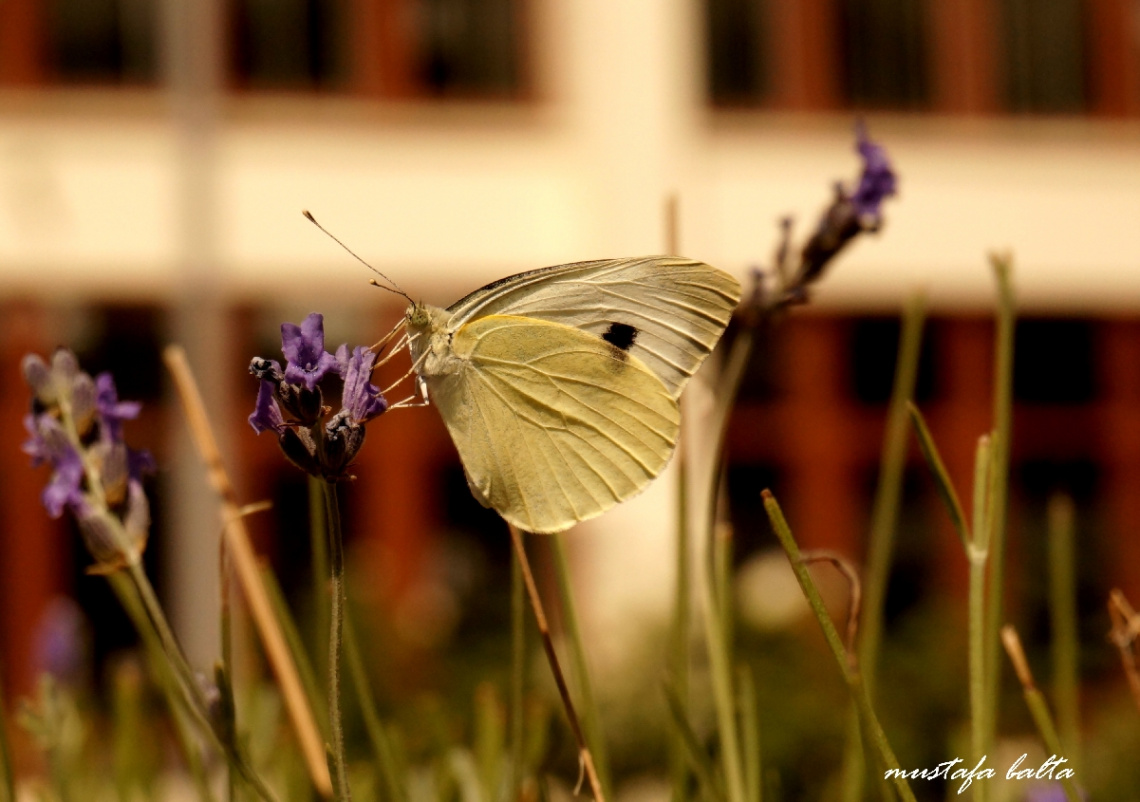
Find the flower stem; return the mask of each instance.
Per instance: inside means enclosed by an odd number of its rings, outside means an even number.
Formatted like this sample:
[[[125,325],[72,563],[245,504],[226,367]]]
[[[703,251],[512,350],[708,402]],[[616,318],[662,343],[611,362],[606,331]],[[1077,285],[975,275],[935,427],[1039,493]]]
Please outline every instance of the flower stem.
[[[763,490],[761,496],[774,531],[786,553],[802,590],[814,613],[851,694],[862,723],[862,728],[878,752],[882,764],[891,776],[897,795],[905,802],[915,802],[915,798],[905,778],[901,776],[900,766],[874,711],[865,686],[833,623],[796,543],[789,526],[776,500],[769,490]]]
[[[218,731],[209,713],[209,705],[187,660],[167,620],[151,584],[139,562],[133,561],[126,566],[127,576],[140,602],[145,618],[152,626],[160,647],[172,666],[181,683],[190,710],[205,730],[212,735],[232,765],[243,779],[259,797],[267,802],[275,802],[275,796],[253,769],[234,741]]]
[[[1079,639],[1078,632],[1074,543],[1074,506],[1071,497],[1061,495],[1051,499],[1048,508],[1048,536],[1050,576],[1050,608],[1052,629],[1053,693],[1061,739],[1072,766],[1077,775],[1081,774],[1080,746],[1079,681]]]
[[[510,694],[510,762],[511,770],[509,791],[511,800],[519,800],[525,773],[523,764],[524,756],[524,695],[526,671],[526,644],[525,593],[521,565],[518,560],[511,560],[511,640],[512,644]]]
[[[562,607],[562,620],[569,640],[571,659],[583,708],[583,723],[586,738],[592,753],[601,784],[607,796],[613,796],[604,737],[601,728],[599,713],[594,694],[576,613],[564,540],[561,534],[554,534],[552,540],[555,571]]]
[[[516,557],[520,565],[525,587],[548,660],[564,709],[579,751],[580,767],[589,783],[596,802],[605,802],[606,797],[595,767],[593,758],[570,694],[550,633],[542,602],[535,583],[520,531],[508,524]]]
[[[324,503],[328,536],[329,576],[329,641],[328,664],[328,693],[331,760],[334,775],[334,798],[346,801],[352,799],[347,776],[341,704],[341,657],[346,599],[344,576],[344,555],[341,524],[335,484],[322,481],[322,494]]]
[[[1043,695],[1036,686],[1015,628],[1007,624],[1001,631],[1001,640],[1022,686],[1026,702],[1046,749],[1055,756],[1063,755],[1061,742]],[[1068,802],[1082,802],[1078,788],[1070,777],[1062,777],[1060,781]]]
[[[1000,630],[1003,613],[1003,594],[1005,535],[1009,467],[1012,441],[1012,396],[1015,320],[1015,302],[1011,279],[1012,261],[1011,256],[994,254],[990,258],[998,289],[998,309],[995,339],[994,408],[994,430],[988,525],[989,572],[986,629],[987,693],[985,743],[986,753],[996,738],[998,699],[1001,674],[999,655]]]

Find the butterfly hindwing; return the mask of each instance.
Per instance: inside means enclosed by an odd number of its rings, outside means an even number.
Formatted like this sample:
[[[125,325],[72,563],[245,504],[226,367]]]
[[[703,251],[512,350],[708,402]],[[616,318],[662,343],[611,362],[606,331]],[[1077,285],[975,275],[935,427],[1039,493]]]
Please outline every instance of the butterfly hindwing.
[[[483,287],[451,306],[448,328],[452,333],[476,320],[493,315],[513,315],[562,324],[602,338],[642,361],[676,399],[686,382],[720,338],[739,299],[740,285],[732,276],[703,263],[678,257],[659,256],[574,263],[521,273]]]
[[[460,372],[428,378],[433,398],[456,444],[472,490],[482,503],[497,510],[507,521],[531,532],[556,532],[598,514],[643,489],[665,466],[673,449],[679,428],[679,408],[668,388],[637,356],[602,338],[573,327],[530,317],[492,315],[478,317],[454,331],[451,342],[455,355],[467,362]]]

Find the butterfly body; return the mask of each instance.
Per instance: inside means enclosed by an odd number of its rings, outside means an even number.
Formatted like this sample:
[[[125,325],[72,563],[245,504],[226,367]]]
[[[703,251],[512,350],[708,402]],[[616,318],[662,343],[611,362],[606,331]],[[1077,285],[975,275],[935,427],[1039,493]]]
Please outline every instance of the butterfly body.
[[[570,264],[523,273],[488,285],[445,309],[415,303],[406,312],[410,353],[430,400],[439,410],[459,452],[473,495],[516,526],[532,532],[553,533],[599,514],[643,489],[666,465],[677,440],[680,418],[678,398],[685,382],[719,339],[741,293],[735,278],[701,263],[670,256]]]

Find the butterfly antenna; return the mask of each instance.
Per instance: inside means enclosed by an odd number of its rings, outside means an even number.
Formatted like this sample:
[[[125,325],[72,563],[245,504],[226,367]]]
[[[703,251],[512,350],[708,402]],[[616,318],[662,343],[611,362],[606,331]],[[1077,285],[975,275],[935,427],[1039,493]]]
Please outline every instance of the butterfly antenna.
[[[302,210],[303,215],[319,229],[359,262],[389,283],[391,287],[384,286],[374,279],[370,282],[375,286],[399,294],[411,303],[415,303],[394,281],[362,258],[337,237],[320,224],[308,210]]]

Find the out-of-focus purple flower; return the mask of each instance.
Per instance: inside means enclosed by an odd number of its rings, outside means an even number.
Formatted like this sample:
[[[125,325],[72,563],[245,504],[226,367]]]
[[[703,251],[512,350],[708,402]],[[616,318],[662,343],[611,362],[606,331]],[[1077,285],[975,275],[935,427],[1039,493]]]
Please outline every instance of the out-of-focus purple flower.
[[[291,323],[281,324],[282,349],[287,361],[284,375],[285,381],[294,384],[303,384],[308,390],[314,390],[322,378],[331,370],[335,370],[337,362],[335,357],[324,350],[323,315],[316,313],[310,313],[299,326]]]
[[[263,379],[260,383],[254,411],[248,418],[249,423],[257,433],[271,430],[279,433],[284,429],[285,425],[276,397],[277,385]]]
[[[59,517],[66,508],[78,519],[85,543],[101,571],[112,570],[141,556],[149,526],[149,513],[141,482],[141,475],[154,469],[153,459],[147,452],[133,451],[123,442],[123,421],[137,417],[140,404],[119,401],[112,377],[105,373],[96,380],[80,369],[73,353],[62,349],[53,354],[50,366],[36,355],[28,355],[23,362],[24,375],[34,392],[31,414],[24,418],[29,438],[22,446],[35,465],[47,463],[53,470],[41,499],[50,516]]]
[[[867,138],[864,126],[860,123],[857,129],[857,149],[864,161],[860,178],[854,190],[850,192],[840,181],[835,184],[834,199],[824,212],[814,232],[801,251],[800,262],[792,281],[787,284],[783,303],[806,299],[806,286],[819,279],[828,264],[841,250],[861,233],[878,230],[882,224],[881,204],[884,199],[896,193],[897,179],[884,149]]]
[[[863,170],[855,190],[851,195],[856,214],[865,228],[871,230],[877,229],[881,222],[880,209],[882,201],[886,198],[895,195],[897,191],[897,177],[883,147],[867,138],[865,127],[861,122],[857,129],[857,149],[863,160]]]
[[[119,401],[113,377],[108,371],[98,375],[95,380],[96,397],[95,404],[103,429],[103,434],[106,439],[115,440],[121,440],[123,421],[136,419],[141,409],[141,402]]]
[[[365,346],[356,346],[349,355],[347,345],[342,345],[337,350],[336,357],[344,385],[342,393],[342,407],[355,423],[364,423],[388,410],[388,404],[378,388],[370,383],[371,374],[376,354]]]
[[[60,518],[65,508],[71,508],[73,512],[79,513],[85,509],[85,501],[82,490],[82,484],[84,476],[84,469],[79,455],[72,449],[67,455],[54,463],[51,477],[41,496],[43,503],[51,518]]]
[[[87,621],[80,607],[72,599],[62,596],[57,596],[51,600],[38,620],[35,630],[33,644],[33,658],[37,672],[50,674],[62,682],[77,684],[83,681],[90,664],[90,636]]]
[[[1068,798],[1064,788],[1060,782],[1051,782],[1046,784],[1041,784],[1030,787],[1023,798],[1023,802],[1067,802]],[[1087,794],[1080,788],[1079,793],[1082,800],[1087,799]]]
[[[285,371],[273,360],[256,356],[250,363],[250,373],[261,380],[254,411],[247,419],[256,432],[273,431],[285,456],[304,472],[333,481],[346,478],[348,468],[364,442],[364,424],[386,411],[389,405],[381,392],[370,380],[376,356],[370,349],[360,346],[351,349],[343,343],[334,356],[324,352],[323,316],[313,312],[299,325],[282,324],[282,349],[286,357]],[[340,410],[332,416],[324,405],[320,379],[330,374],[342,378]]]

